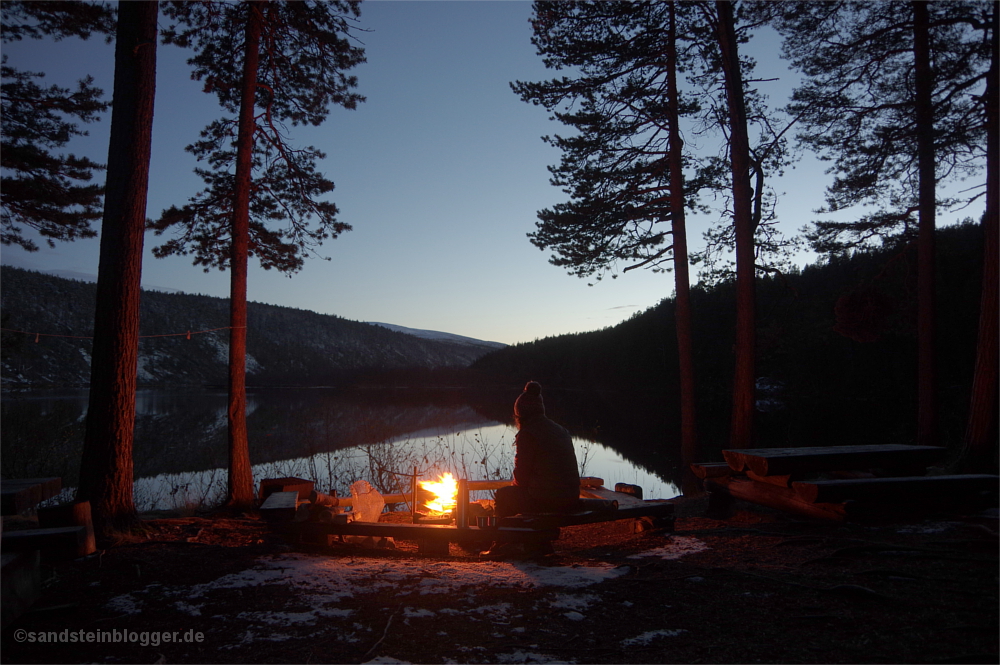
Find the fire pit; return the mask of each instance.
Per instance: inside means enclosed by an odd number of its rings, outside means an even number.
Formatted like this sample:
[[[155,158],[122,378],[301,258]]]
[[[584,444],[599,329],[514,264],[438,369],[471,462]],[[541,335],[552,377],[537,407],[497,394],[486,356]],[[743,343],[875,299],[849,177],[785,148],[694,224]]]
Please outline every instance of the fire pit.
[[[419,524],[455,525],[461,528],[468,526],[467,517],[469,493],[467,480],[456,480],[451,473],[444,473],[435,481],[419,481],[415,472],[413,478],[413,490],[412,523]]]
[[[313,506],[320,499],[301,501],[297,491],[277,491],[270,495],[260,507],[261,516],[296,541],[329,545],[348,536],[372,538],[417,541],[420,552],[447,557],[450,542],[468,551],[489,542],[545,545],[559,538],[559,530],[563,527],[627,519],[633,520],[636,531],[651,529],[673,529],[673,504],[668,500],[643,501],[634,495],[606,489],[599,478],[581,477],[581,497],[577,511],[565,513],[527,513],[497,519],[487,501],[469,502],[470,489],[478,491],[497,489],[511,484],[510,480],[457,480],[445,474],[438,481],[420,482],[415,468],[409,494],[378,496],[380,502],[407,503],[411,510],[411,522],[347,519],[320,519],[325,505]],[[354,496],[338,500],[338,508],[353,504]]]

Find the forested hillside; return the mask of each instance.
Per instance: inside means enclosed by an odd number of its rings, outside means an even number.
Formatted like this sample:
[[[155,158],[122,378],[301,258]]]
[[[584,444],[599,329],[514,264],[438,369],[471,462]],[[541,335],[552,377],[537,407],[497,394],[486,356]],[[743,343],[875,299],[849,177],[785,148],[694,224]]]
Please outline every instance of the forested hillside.
[[[249,303],[247,372],[249,385],[327,385],[347,381],[367,372],[419,368],[462,368],[495,346],[462,344],[422,339],[381,327],[302,310],[257,303]],[[42,334],[37,336],[5,331],[2,337],[2,381],[4,388],[78,386],[88,383],[96,285],[5,266],[0,274],[0,322],[4,329]],[[188,386],[225,384],[228,353],[229,300],[205,296],[144,291],[142,295],[138,380],[141,386]]]
[[[791,274],[758,279],[758,444],[801,445],[805,442],[861,443],[863,439],[907,441],[914,435],[916,402],[916,282],[915,247],[888,248],[836,257]],[[530,376],[547,385],[569,388],[665,393],[664,405],[675,405],[678,374],[673,300],[668,299],[616,326],[599,331],[555,337],[509,347],[484,356],[472,365],[485,381],[517,383]],[[975,354],[981,282],[981,227],[977,224],[966,224],[938,230],[938,362],[942,424],[947,439],[956,440],[964,429]],[[699,426],[709,439],[724,434],[727,426],[734,357],[735,297],[732,282],[709,288],[692,289]]]

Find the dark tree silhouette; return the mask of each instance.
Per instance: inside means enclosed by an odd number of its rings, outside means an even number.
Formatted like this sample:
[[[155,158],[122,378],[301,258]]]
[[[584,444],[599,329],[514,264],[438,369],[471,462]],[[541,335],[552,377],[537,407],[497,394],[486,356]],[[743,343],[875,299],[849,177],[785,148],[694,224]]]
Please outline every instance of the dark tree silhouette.
[[[990,24],[991,40],[991,64],[983,99],[987,139],[987,178],[986,205],[982,223],[984,235],[982,288],[976,362],[974,374],[968,423],[965,435],[961,465],[967,472],[996,473],[999,430],[1000,388],[998,384],[998,365],[1000,361],[998,323],[1000,312],[998,305],[998,290],[1000,286],[1000,192],[1000,36],[1000,14],[995,3]]]
[[[24,226],[34,229],[53,247],[56,240],[67,241],[96,235],[90,224],[100,218],[103,185],[87,184],[103,166],[85,157],[53,154],[53,150],[65,146],[73,136],[87,135],[77,123],[95,122],[110,105],[102,100],[103,91],[93,86],[91,76],[80,80],[75,90],[54,85],[44,86],[39,83],[44,73],[21,71],[8,65],[4,54],[2,68],[2,123],[0,131],[0,167],[4,171],[0,184],[0,242],[5,245],[17,245],[28,251],[37,251],[37,244],[24,234]],[[104,5],[75,2],[31,2],[11,1],[0,4],[2,42],[48,37],[58,39],[73,36],[87,39],[95,32],[109,34],[114,32],[113,11]]]
[[[155,90],[158,2],[123,2],[119,6],[115,53],[115,74],[108,165],[96,302],[89,403],[77,499],[90,501],[97,530],[102,533],[127,527],[135,518],[132,453],[139,326],[140,284]]]
[[[691,348],[691,314],[685,211],[699,185],[685,182],[680,116],[695,109],[680,97],[677,84],[677,7],[674,3],[584,2],[535,2],[532,40],[550,69],[574,68],[579,75],[535,83],[518,82],[512,86],[524,101],[541,105],[577,132],[570,137],[557,136],[544,139],[564,152],[559,167],[550,167],[553,185],[564,187],[571,200],[540,212],[536,231],[528,236],[537,247],[555,251],[549,262],[581,277],[601,277],[625,261],[624,272],[645,266],[664,271],[673,262],[677,303],[676,330],[680,366],[682,450],[692,463],[697,449],[694,369]]]
[[[742,69],[738,51],[733,3],[722,0],[715,3],[715,15],[711,16],[721,57],[721,65],[724,77],[729,129],[729,147],[736,257],[736,323],[735,362],[730,437],[730,447],[747,448],[752,443],[754,434],[756,337],[755,286],[756,270],[754,196],[751,180],[750,148]]]
[[[221,2],[171,2],[164,12],[177,22],[165,32],[165,41],[195,49],[194,77],[205,82],[206,91],[216,94],[224,110],[237,116],[212,122],[201,135],[203,139],[187,148],[201,161],[207,161],[210,169],[195,169],[208,186],[182,208],[169,208],[151,226],[158,235],[172,228],[180,233],[153,251],[158,256],[194,252],[196,264],[231,270],[229,449],[229,504],[243,508],[254,500],[245,421],[246,285],[248,256],[257,255],[263,267],[292,273],[302,267],[306,253],[325,240],[351,228],[336,219],[337,206],[319,198],[333,190],[333,184],[316,171],[315,161],[325,156],[315,148],[295,149],[289,143],[282,123],[320,125],[333,104],[353,109],[363,98],[352,91],[358,81],[342,73],[364,61],[363,49],[350,43],[351,18],[359,16],[360,2],[291,2],[266,0],[237,4]]]
[[[938,442],[935,367],[934,235],[938,182],[974,174],[982,168],[984,128],[976,93],[984,81],[989,60],[989,40],[981,37],[988,22],[988,3],[959,2],[942,5],[921,2],[835,3],[789,3],[779,25],[786,37],[785,52],[806,75],[806,83],[794,93],[791,111],[800,115],[806,128],[799,138],[832,161],[836,179],[828,189],[827,210],[840,210],[862,202],[875,202],[881,209],[852,223],[817,222],[809,236],[815,250],[829,253],[898,235],[910,240],[916,235],[918,251],[918,443],[932,445]]]

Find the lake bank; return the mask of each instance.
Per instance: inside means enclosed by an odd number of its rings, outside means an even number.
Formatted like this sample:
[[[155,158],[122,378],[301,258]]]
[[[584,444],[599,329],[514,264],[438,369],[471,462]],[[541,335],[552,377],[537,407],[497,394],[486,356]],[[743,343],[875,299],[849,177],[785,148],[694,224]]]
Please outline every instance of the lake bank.
[[[446,471],[471,480],[511,478],[514,430],[510,418],[516,392],[463,390],[287,388],[248,390],[247,419],[250,455],[256,483],[265,478],[296,476],[315,481],[319,490],[349,494],[349,485],[361,478],[383,493],[397,493],[401,476],[417,468],[425,481]],[[225,489],[227,456],[226,427],[227,397],[224,390],[141,390],[137,395],[134,451],[135,497],[140,510],[169,509],[195,510],[216,505]],[[568,391],[552,391],[546,400],[551,416],[573,432],[581,474],[600,476],[612,485],[621,482],[643,486],[648,498],[670,498],[680,492],[679,449],[671,444],[670,425],[654,400],[644,405],[640,397],[625,399]],[[5,477],[62,477],[64,487],[76,487],[87,408],[86,391],[43,391],[0,400],[3,413],[0,463]]]
[[[806,521],[743,503],[724,520],[706,519],[704,499],[679,499],[675,534],[622,534],[597,525],[564,529],[553,556],[537,562],[483,562],[474,556],[424,557],[403,551],[380,552],[351,547],[295,549],[271,535],[255,517],[183,518],[148,521],[146,533],[96,556],[53,566],[54,578],[38,607],[63,606],[27,614],[4,631],[1,662],[371,662],[375,663],[478,662],[733,663],[997,662],[996,517],[942,515],[893,524],[833,525]],[[36,633],[65,631],[201,632],[201,642],[72,644],[16,643],[16,628]]]

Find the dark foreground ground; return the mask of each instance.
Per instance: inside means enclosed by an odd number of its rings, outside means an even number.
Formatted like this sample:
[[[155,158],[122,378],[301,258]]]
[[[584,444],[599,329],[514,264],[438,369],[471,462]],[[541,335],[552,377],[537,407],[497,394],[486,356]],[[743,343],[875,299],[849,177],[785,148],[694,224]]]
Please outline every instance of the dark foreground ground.
[[[620,526],[598,525],[565,529],[554,554],[537,561],[488,562],[454,548],[448,558],[421,557],[408,542],[391,551],[374,551],[347,544],[330,549],[291,547],[251,516],[149,520],[145,534],[90,557],[51,566],[43,600],[2,632],[2,663],[550,663],[998,663],[998,548],[996,515],[932,515],[893,523],[833,525],[804,520],[740,503],[726,520],[706,519],[703,499],[679,500],[675,533],[633,535]],[[39,641],[61,634],[67,640],[105,639],[105,643]],[[181,641],[164,642],[163,630]]]

